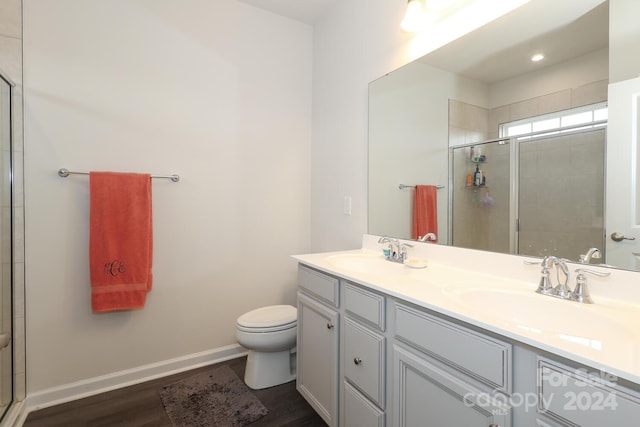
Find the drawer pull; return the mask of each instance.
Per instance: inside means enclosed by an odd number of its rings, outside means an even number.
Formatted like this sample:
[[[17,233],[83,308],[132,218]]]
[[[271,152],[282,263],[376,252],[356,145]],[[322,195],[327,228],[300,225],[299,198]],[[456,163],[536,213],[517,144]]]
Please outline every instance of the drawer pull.
[[[501,427],[499,425],[495,424],[490,424],[489,427]]]
[[[330,330],[334,328],[334,325],[331,323],[327,323],[327,329],[329,329]]]
[[[355,365],[359,365],[363,362],[362,361],[359,357],[355,357],[354,360],[353,359]]]

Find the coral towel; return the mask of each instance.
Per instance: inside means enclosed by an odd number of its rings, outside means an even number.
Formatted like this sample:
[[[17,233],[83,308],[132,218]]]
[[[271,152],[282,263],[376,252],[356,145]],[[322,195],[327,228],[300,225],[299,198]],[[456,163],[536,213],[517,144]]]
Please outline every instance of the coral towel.
[[[417,239],[428,233],[433,233],[438,236],[437,211],[437,190],[436,186],[430,185],[416,185],[414,197],[414,208],[413,219],[412,238]]]
[[[91,299],[93,312],[100,312],[141,308],[145,305],[147,292],[151,290],[152,282],[152,234],[151,183],[150,174],[103,172],[90,172],[90,257]]]

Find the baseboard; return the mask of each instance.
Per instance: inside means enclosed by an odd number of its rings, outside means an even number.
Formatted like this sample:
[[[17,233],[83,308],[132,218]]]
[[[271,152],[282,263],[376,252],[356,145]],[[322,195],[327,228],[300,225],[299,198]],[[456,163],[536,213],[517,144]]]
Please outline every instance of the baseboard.
[[[26,411],[25,401],[13,401],[2,418],[1,426],[14,427],[21,427],[26,419]]]
[[[26,413],[105,392],[170,375],[188,370],[221,362],[247,355],[247,350],[237,344],[236,344],[192,354],[131,369],[63,385],[26,395]]]

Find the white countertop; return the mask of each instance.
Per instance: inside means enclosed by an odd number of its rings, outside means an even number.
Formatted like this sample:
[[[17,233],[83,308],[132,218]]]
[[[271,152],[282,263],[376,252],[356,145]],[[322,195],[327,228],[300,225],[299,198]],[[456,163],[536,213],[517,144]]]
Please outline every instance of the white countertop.
[[[415,257],[410,252],[410,259],[427,262],[427,267],[422,269],[412,268],[385,260],[381,252],[382,245],[372,245],[372,236],[365,236],[362,249],[345,251],[298,255],[292,257],[299,262],[317,269],[343,278],[391,296],[457,319],[512,339],[581,363],[640,385],[640,300],[624,298],[613,299],[601,292],[594,296],[595,304],[581,304],[535,293],[539,276],[539,268],[522,265],[521,259],[511,256],[504,269],[508,273],[498,274],[467,268],[474,263],[467,261],[466,257],[481,258],[489,255],[475,251],[457,249],[456,255],[448,262],[435,251],[456,251],[452,248],[441,249],[427,243],[426,251],[419,248],[420,244],[413,241]],[[505,263],[504,255],[482,260],[483,264],[494,262],[493,270],[497,270],[495,262]],[[515,274],[519,267],[523,274]]]

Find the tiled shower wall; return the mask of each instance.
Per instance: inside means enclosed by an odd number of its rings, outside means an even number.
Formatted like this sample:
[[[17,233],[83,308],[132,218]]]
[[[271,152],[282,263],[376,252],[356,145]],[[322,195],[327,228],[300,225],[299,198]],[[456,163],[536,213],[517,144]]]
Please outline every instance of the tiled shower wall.
[[[495,143],[475,145],[476,154],[481,150],[487,160],[481,163],[474,163],[470,156],[469,148],[455,150],[453,161],[452,228],[450,234],[453,246],[475,249],[479,249],[505,253],[509,253],[509,146]],[[490,110],[450,99],[449,106],[449,145],[454,146],[490,140]],[[486,185],[482,187],[466,186],[466,175],[475,171],[476,164],[482,171],[486,180]]]
[[[0,0],[0,70],[15,83],[12,96],[12,126],[13,184],[14,188],[13,199],[13,300],[13,335],[12,339],[13,361],[13,384],[15,401],[22,401],[25,397],[25,321],[24,298],[25,281],[24,270],[24,208],[23,185],[23,122],[22,53],[22,0]]]

